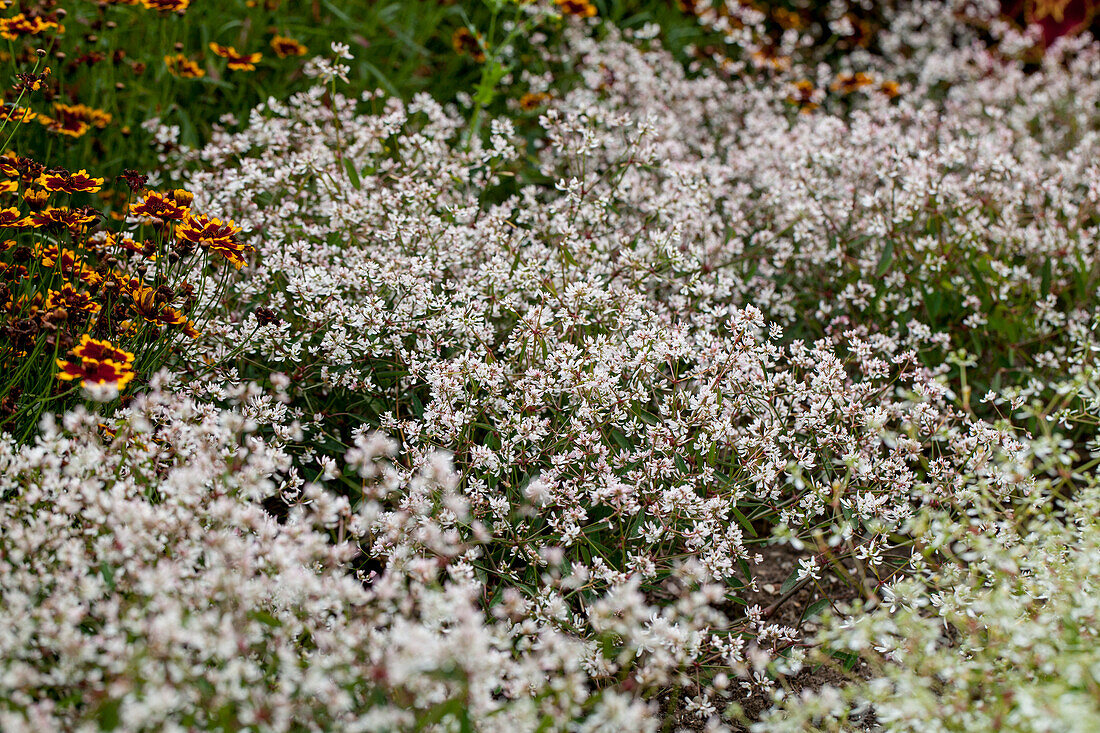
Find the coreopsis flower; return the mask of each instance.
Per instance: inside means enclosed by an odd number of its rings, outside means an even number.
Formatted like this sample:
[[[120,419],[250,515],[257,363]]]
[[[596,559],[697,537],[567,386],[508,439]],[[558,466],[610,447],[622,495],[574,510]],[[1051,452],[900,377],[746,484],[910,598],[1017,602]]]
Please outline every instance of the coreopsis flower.
[[[134,377],[134,373],[129,367],[110,360],[98,361],[89,359],[79,360],[67,360],[57,359],[57,365],[59,369],[58,378],[67,381],[80,380],[83,386],[87,387],[93,384],[98,386],[112,385],[120,392]]]
[[[182,326],[188,322],[187,318],[175,308],[168,303],[165,294],[157,289],[138,284],[130,289],[130,293],[135,313],[147,322],[155,325]]]
[[[82,104],[78,104],[68,105],[60,103],[54,103],[53,109],[56,114],[71,116],[99,129],[103,129],[111,122],[113,118],[111,114],[103,110]]]
[[[45,166],[32,159],[25,157],[17,157],[14,163],[23,181],[27,183],[32,183],[36,181],[45,170]]]
[[[785,8],[775,8],[771,10],[773,18],[778,25],[785,30],[793,29],[800,30],[806,26],[806,20],[798,12],[789,10]]]
[[[247,54],[241,54],[232,46],[223,46],[212,41],[209,45],[210,49],[218,56],[227,59],[227,66],[230,70],[243,71],[250,71],[255,70],[257,64],[262,58],[262,53],[258,52]]]
[[[219,254],[239,270],[245,263],[243,255],[254,250],[254,248],[239,241],[237,236],[242,230],[231,221],[224,222],[204,215],[189,215],[176,227],[176,236],[180,240],[204,247]]]
[[[755,68],[762,69],[770,69],[779,71],[783,71],[790,68],[790,58],[779,54],[777,48],[769,45],[752,52],[750,56]]]
[[[540,108],[550,98],[548,94],[541,92],[535,93],[525,93],[519,100],[519,106],[521,110],[530,112]]]
[[[18,282],[28,275],[28,271],[25,266],[0,262],[0,281],[4,280]],[[14,303],[11,299],[10,292],[6,292],[4,296],[7,300],[0,300],[0,312],[13,310]],[[14,247],[16,243],[14,240],[6,240],[0,246],[0,251],[5,251]]]
[[[82,169],[75,173],[69,173],[61,168],[44,173],[38,182],[46,190],[52,192],[59,192],[71,194],[78,192],[84,192],[93,193],[99,191],[104,182],[104,178],[94,178],[89,176],[86,170]]]
[[[147,176],[133,169],[124,169],[120,176],[133,191],[138,191],[143,189],[148,180]]]
[[[52,132],[70,137],[77,138],[81,137],[89,131],[90,127],[85,121],[74,118],[62,116],[63,117],[54,118],[44,115],[39,115],[37,119],[49,130]]]
[[[51,73],[50,67],[45,67],[41,73],[19,73],[15,75],[16,82],[13,86],[17,92],[36,92],[45,88],[47,84],[46,79]]]
[[[17,207],[8,207],[4,208],[0,208],[0,228],[23,228],[30,225],[28,218],[24,217]]]
[[[10,41],[15,41],[21,37],[38,35],[45,32],[52,31],[63,32],[63,26],[53,21],[48,21],[36,16],[28,18],[23,12],[9,18],[0,19],[0,37]]]
[[[482,45],[480,34],[475,34],[465,27],[460,27],[453,32],[452,39],[452,46],[458,55],[469,55],[478,63],[484,62],[486,58]]]
[[[13,177],[19,177],[21,173],[19,166],[20,157],[9,151],[0,155],[0,173],[6,176]]]
[[[190,0],[141,0],[142,6],[146,9],[167,13],[174,12],[179,14],[183,14],[190,4]]]
[[[150,256],[155,250],[155,245],[139,243],[129,236],[117,235],[114,233],[108,233],[104,240],[103,245],[106,247],[116,247],[127,251],[146,256]]]
[[[0,123],[10,121],[26,124],[38,120],[41,116],[27,108],[14,105],[0,104]]]
[[[189,79],[200,78],[206,75],[206,71],[195,62],[181,54],[164,56],[164,62],[170,74],[177,77]]]
[[[94,287],[100,285],[103,280],[102,276],[80,258],[78,254],[69,248],[60,248],[53,244],[46,245],[36,245],[32,252],[39,260],[42,266],[47,269],[57,268],[60,273],[66,277],[75,278],[88,285]]]
[[[19,187],[19,182],[15,180],[6,180],[4,181],[0,181],[0,195],[17,192]]]
[[[76,138],[85,135],[92,126],[102,129],[112,121],[112,115],[104,111],[81,104],[75,105],[68,105],[60,103],[53,103],[54,116],[39,115],[38,120],[52,132]]]
[[[88,314],[94,314],[100,311],[101,307],[89,294],[76,290],[71,283],[64,283],[60,290],[50,290],[47,297],[46,307],[51,310],[58,308],[63,308],[70,313],[77,312]]]
[[[70,355],[82,359],[93,359],[99,361],[110,360],[129,367],[134,363],[134,354],[114,346],[108,341],[94,339],[89,334],[83,334],[78,345],[71,350]]]
[[[566,15],[571,15],[583,18],[594,17],[597,13],[597,8],[588,0],[555,0],[555,4],[557,5],[560,12]]]
[[[798,106],[801,113],[809,113],[818,107],[821,94],[815,87],[812,81],[805,78],[794,83],[791,87],[791,92],[787,98],[787,102]]]
[[[186,207],[190,206],[194,198],[194,194],[184,189],[173,189],[168,195],[177,205]]]
[[[118,348],[108,341],[94,339],[85,333],[78,345],[70,351],[67,359],[57,359],[58,378],[64,381],[80,380],[83,386],[87,387],[93,385],[103,386],[110,385],[120,391],[135,377],[132,369],[134,354]]]
[[[879,92],[889,98],[894,99],[900,95],[900,86],[898,82],[893,80],[886,80],[881,82],[878,88]]]
[[[166,221],[176,221],[184,219],[189,214],[189,206],[180,204],[173,196],[153,191],[149,191],[143,199],[130,206],[130,214],[138,216],[142,216],[159,219]]]
[[[845,94],[853,93],[865,87],[872,85],[875,82],[871,76],[863,72],[857,72],[855,73],[845,73],[838,75],[836,79],[830,87],[831,90]]]
[[[24,191],[23,198],[24,202],[33,210],[38,210],[44,208],[50,195],[47,191],[39,189],[29,189]]]
[[[73,233],[77,233],[98,219],[98,212],[90,208],[71,208],[62,206],[63,207],[50,207],[30,215],[31,222],[35,228],[55,229],[67,229]]]
[[[276,55],[280,58],[286,58],[290,56],[303,56],[308,52],[308,48],[303,44],[292,38],[275,34],[270,43],[271,47]]]

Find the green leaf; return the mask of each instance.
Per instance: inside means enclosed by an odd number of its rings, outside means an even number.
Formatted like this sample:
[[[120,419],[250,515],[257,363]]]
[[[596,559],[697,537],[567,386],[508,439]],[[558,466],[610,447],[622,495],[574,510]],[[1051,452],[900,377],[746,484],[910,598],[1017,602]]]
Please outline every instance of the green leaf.
[[[815,617],[821,613],[829,604],[829,599],[823,598],[810,604],[802,613],[801,620],[806,621]]]
[[[325,8],[339,19],[345,23],[352,24],[354,23],[350,16],[343,11],[334,3],[328,0],[324,0],[323,4]]]
[[[890,268],[894,259],[894,250],[895,246],[893,240],[889,240],[884,248],[878,264],[876,268],[875,276],[880,277],[884,276]]]
[[[343,163],[349,179],[354,189],[359,190],[361,189],[361,182],[358,171],[353,163],[349,158],[344,158]]]
[[[754,529],[751,522],[735,507],[731,507],[731,510],[739,524],[754,538],[758,536],[757,532]]]
[[[740,568],[744,574],[746,582],[752,582],[752,575],[750,567],[746,561],[742,558],[738,558],[737,562]]]
[[[263,610],[253,610],[248,613],[248,617],[265,625],[272,627],[279,627],[283,624],[279,620],[269,613]]]
[[[847,671],[849,671],[853,669],[858,661],[858,656],[853,653],[834,650],[830,650],[829,655],[834,658],[840,660]]]
[[[105,702],[100,705],[96,715],[100,730],[108,731],[116,729],[120,723],[120,717],[119,712],[121,705],[121,700],[113,699]]]
[[[629,453],[631,449],[629,442],[624,434],[619,430],[614,428],[610,430],[610,435],[623,451]]]
[[[114,591],[116,587],[114,569],[105,562],[101,563],[99,570],[110,591]]]
[[[783,583],[780,589],[780,595],[785,594],[794,588],[800,579],[799,574],[800,567],[795,567],[792,572]]]

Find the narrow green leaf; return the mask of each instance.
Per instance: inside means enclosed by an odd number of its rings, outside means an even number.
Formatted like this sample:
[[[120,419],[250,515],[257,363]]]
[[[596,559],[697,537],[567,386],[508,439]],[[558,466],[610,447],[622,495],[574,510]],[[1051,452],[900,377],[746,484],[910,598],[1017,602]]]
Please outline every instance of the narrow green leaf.
[[[100,564],[100,572],[110,591],[114,591],[116,587],[114,572],[113,568],[105,562]]]
[[[893,240],[889,240],[884,248],[875,272],[875,277],[882,277],[888,272],[893,262],[894,256],[894,244]]]
[[[825,598],[822,598],[810,604],[802,613],[801,620],[806,621],[810,620],[819,615],[829,604],[829,599]]]
[[[783,583],[780,589],[780,594],[785,594],[795,587],[795,585],[800,581],[799,572],[800,568],[796,567],[789,576]]]
[[[350,159],[346,158],[343,161],[345,170],[346,170],[349,180],[354,188],[357,190],[361,190],[361,182],[358,171],[353,163]]]
[[[731,510],[739,524],[754,538],[758,536],[751,523],[736,507],[732,507]]]

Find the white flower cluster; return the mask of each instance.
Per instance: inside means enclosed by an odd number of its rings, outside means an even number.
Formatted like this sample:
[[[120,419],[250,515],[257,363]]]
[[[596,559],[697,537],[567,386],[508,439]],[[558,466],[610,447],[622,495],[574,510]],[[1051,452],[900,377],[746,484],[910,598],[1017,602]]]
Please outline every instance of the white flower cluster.
[[[413,574],[383,573],[365,581],[355,573],[355,546],[333,541],[326,529],[350,518],[347,501],[306,484],[297,508],[278,521],[260,503],[297,482],[287,453],[256,436],[258,425],[242,407],[218,409],[179,396],[164,379],[162,389],[136,398],[124,414],[106,424],[82,410],[65,416],[62,426],[47,418],[33,447],[0,442],[0,594],[0,681],[0,728],[6,731],[69,730],[320,729],[372,731],[409,729],[453,714],[482,730],[533,730],[546,720],[598,731],[601,724],[635,730],[654,730],[652,712],[645,703],[609,691],[594,697],[582,662],[602,658],[592,646],[543,626],[513,631],[511,621],[486,618],[476,603],[482,587],[460,576],[443,585],[418,583]],[[364,441],[357,457],[363,467],[384,456],[385,441]],[[257,395],[247,386],[231,398],[242,403]]]
[[[753,589],[761,519],[817,550],[802,568],[856,559],[870,584],[882,572],[882,544],[923,501],[961,502],[986,489],[1004,497],[1028,490],[1014,460],[1023,446],[1013,433],[970,418],[951,404],[953,395],[916,352],[951,342],[914,318],[920,287],[900,287],[904,267],[880,283],[888,239],[930,226],[930,200],[959,209],[986,195],[1024,206],[1016,184],[981,193],[963,168],[1010,169],[1020,164],[970,132],[981,105],[961,106],[951,126],[930,109],[881,102],[851,117],[789,118],[785,99],[707,76],[690,80],[665,54],[575,32],[570,50],[591,77],[542,116],[541,170],[556,186],[512,184],[518,146],[510,122],[494,121],[489,146],[466,140],[460,113],[420,96],[408,105],[376,95],[324,98],[321,90],[257,108],[246,126],[195,152],[190,182],[208,208],[226,211],[250,230],[261,257],[243,287],[242,305],[223,322],[224,346],[205,357],[219,363],[241,346],[377,426],[393,437],[399,494],[365,481],[350,493],[351,506],[371,519],[357,534],[366,557],[426,580],[456,572],[500,590],[532,619],[594,639],[605,628],[591,617],[592,600],[605,594],[672,607],[683,599],[663,586],[679,572],[703,573],[698,581]],[[713,638],[685,644],[676,629],[666,643],[685,663],[745,672],[744,635],[776,652],[798,639],[791,629],[770,629],[771,607],[706,625]],[[987,247],[987,239],[934,237],[926,268],[912,266],[913,279],[946,279],[942,247]],[[807,306],[832,327],[811,343],[786,337],[780,323],[804,324]],[[876,299],[875,312],[907,317],[894,330],[866,327],[863,298]],[[261,326],[247,311],[260,302],[284,314],[282,324]],[[319,428],[362,440],[362,425],[321,419]],[[668,678],[639,666],[631,684],[666,684]],[[812,283],[836,290],[833,300],[806,301]],[[893,214],[884,208],[882,181],[894,181]],[[346,456],[353,476],[364,468],[358,446]],[[1037,277],[1033,269],[1016,266],[1005,277]],[[1029,252],[1013,239],[1009,260]],[[438,463],[441,448],[453,457],[453,468]],[[485,191],[502,191],[486,206]]]
[[[1049,503],[1035,503],[1025,511],[1005,513],[1003,507],[983,503],[961,518],[934,511],[913,528],[922,551],[912,559],[913,577],[883,588],[878,607],[855,606],[844,619],[835,618],[815,640],[833,653],[845,652],[861,658],[867,665],[865,679],[843,688],[831,687],[789,695],[754,729],[767,732],[864,730],[870,719],[890,731],[965,730],[1090,731],[1100,722],[1100,706],[1094,692],[1100,679],[1096,620],[1100,614],[1100,590],[1097,586],[1100,563],[1100,492],[1094,479],[1078,492],[1064,510],[1051,511]]]

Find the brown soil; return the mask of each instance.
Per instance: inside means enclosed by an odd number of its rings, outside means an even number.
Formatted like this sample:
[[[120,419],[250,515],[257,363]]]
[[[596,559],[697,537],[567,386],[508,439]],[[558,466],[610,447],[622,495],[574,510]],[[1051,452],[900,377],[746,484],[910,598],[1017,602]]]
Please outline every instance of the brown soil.
[[[774,623],[802,629],[805,634],[812,634],[817,628],[813,619],[802,621],[809,608],[822,599],[828,599],[834,608],[842,608],[859,596],[859,590],[844,582],[835,572],[823,571],[821,581],[807,584],[777,606],[772,606],[782,597],[781,588],[797,567],[799,559],[810,556],[810,550],[797,551],[787,545],[768,545],[758,549],[764,561],[752,568],[759,591],[745,593],[745,601],[750,605],[756,604],[766,609],[773,608],[770,618]],[[836,686],[842,685],[847,676],[837,668],[826,665],[809,666],[798,674],[784,679],[783,684],[795,693],[808,689],[816,689],[829,684]],[[758,692],[734,698],[750,721],[756,720],[770,705],[765,695]]]

